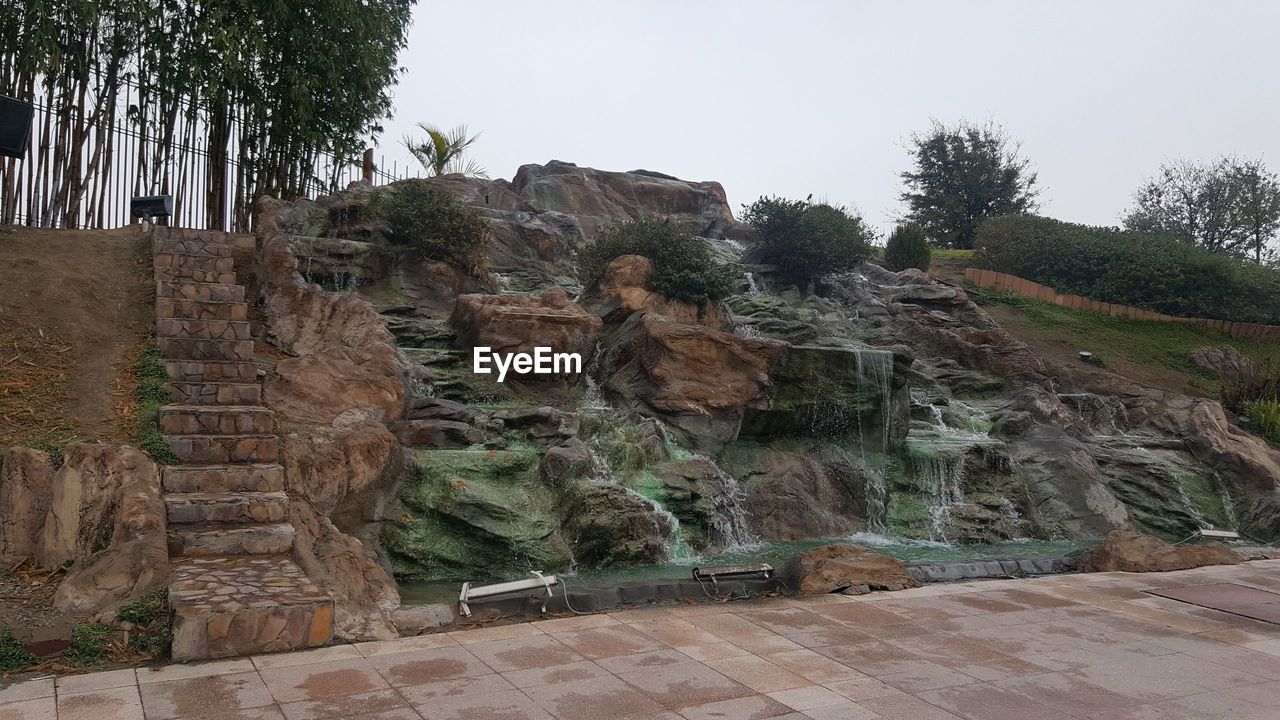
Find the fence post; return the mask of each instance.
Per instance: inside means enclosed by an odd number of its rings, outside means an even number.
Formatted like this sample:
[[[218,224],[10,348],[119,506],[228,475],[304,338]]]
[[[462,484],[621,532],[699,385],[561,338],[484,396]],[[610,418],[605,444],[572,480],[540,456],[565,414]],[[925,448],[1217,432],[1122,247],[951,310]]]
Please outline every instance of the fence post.
[[[363,181],[373,185],[375,168],[373,160],[373,148],[367,148],[364,153],[362,163]]]

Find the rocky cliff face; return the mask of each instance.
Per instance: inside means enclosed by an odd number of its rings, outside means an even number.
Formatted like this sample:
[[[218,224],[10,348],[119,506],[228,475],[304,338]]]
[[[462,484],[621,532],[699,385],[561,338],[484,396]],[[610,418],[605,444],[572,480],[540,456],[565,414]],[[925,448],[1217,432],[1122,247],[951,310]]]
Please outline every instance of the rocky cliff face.
[[[1240,527],[1259,537],[1280,537],[1280,455],[1229,422],[1216,402],[1140,388],[1098,369],[1056,366],[1011,337],[961,290],[914,270],[896,274],[871,264],[824,279],[809,296],[772,284],[768,267],[746,267],[741,293],[714,307],[695,308],[654,295],[643,286],[648,264],[640,258],[619,258],[599,287],[581,288],[571,276],[571,252],[612,221],[663,216],[710,241],[721,258],[737,263],[747,231],[733,219],[721,187],[644,172],[609,173],[556,162],[523,167],[512,182],[445,177],[432,180],[481,211],[492,229],[493,281],[477,281],[405,258],[382,244],[376,219],[360,213],[374,191],[364,186],[315,202],[273,207],[260,252],[269,329],[286,355],[267,384],[267,400],[290,421],[294,484],[319,516],[331,515],[334,528],[313,521],[312,537],[352,536],[401,576],[419,578],[492,576],[581,565],[654,562],[680,552],[709,550],[756,540],[841,536],[864,531],[955,542],[984,542],[1023,537],[1096,537],[1118,528],[1143,530],[1177,540],[1204,526]],[[561,383],[496,382],[470,373],[469,348],[481,341],[521,349],[545,336],[585,354],[589,372]],[[330,551],[365,570],[351,600],[388,598],[387,583],[343,541]]]

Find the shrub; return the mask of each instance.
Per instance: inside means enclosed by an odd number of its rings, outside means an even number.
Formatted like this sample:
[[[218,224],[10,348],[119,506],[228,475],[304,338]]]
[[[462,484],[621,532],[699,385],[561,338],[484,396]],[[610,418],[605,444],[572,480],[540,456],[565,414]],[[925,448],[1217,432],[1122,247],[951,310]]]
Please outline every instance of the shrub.
[[[1098,301],[1128,304],[1173,315],[1225,319],[1240,322],[1280,323],[1280,272],[1212,253],[1175,238],[1067,223],[1043,217],[1023,215],[987,219],[978,229],[975,259],[976,265],[1011,274],[1053,287],[1058,292],[1079,294]]]
[[[119,607],[116,613],[116,619],[121,622],[127,622],[135,626],[128,634],[128,647],[132,650],[146,653],[153,656],[161,656],[167,652],[172,642],[172,631],[168,609],[168,592],[166,588],[161,588]]]
[[[762,261],[774,265],[783,277],[796,284],[807,285],[821,275],[846,270],[871,256],[874,233],[860,218],[842,207],[766,196],[744,208],[743,220],[758,232],[753,244]]]
[[[65,663],[80,667],[90,667],[99,665],[108,660],[113,631],[110,626],[98,624],[78,625],[72,628],[71,645],[62,653],[61,658]]]
[[[1280,401],[1272,400],[1257,400],[1246,403],[1244,407],[1244,412],[1254,432],[1272,442],[1280,442]]]
[[[919,225],[912,223],[898,225],[890,235],[885,248],[884,258],[887,266],[892,270],[899,271],[909,268],[915,268],[926,271],[930,268],[931,252],[927,244],[925,233]]]
[[[371,213],[387,222],[387,238],[393,244],[407,246],[419,259],[445,262],[474,277],[483,279],[488,274],[489,262],[486,250],[488,239],[487,225],[477,210],[456,200],[447,191],[426,180],[417,179],[400,182],[380,192],[371,205]]]
[[[579,250],[576,257],[579,280],[586,284],[601,280],[610,262],[620,256],[632,254],[648,258],[653,263],[653,271],[646,280],[649,289],[668,297],[696,304],[720,300],[733,292],[735,280],[729,268],[715,261],[710,248],[705,239],[681,232],[668,220],[637,220],[606,227],[597,237]]]
[[[37,663],[36,658],[29,653],[25,648],[6,631],[0,637],[0,672],[5,673],[19,671]]]

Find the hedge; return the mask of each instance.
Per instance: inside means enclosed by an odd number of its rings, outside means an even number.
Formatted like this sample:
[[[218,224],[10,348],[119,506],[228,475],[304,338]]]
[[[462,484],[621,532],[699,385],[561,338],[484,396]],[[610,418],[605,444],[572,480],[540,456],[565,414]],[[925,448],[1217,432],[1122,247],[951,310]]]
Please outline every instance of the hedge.
[[[1058,292],[1076,294],[1104,302],[1122,303],[1172,315],[1274,324],[1280,323],[1280,272],[1215,254],[1175,238],[1069,223],[1039,216],[1025,215],[989,219],[979,227],[975,244],[975,265],[1021,277],[1055,288]]]

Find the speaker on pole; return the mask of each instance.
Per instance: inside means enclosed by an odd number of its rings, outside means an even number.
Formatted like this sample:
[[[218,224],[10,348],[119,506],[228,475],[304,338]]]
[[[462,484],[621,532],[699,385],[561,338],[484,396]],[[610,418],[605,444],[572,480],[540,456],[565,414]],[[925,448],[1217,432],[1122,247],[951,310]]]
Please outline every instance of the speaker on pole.
[[[33,105],[7,96],[0,95],[0,156],[21,158],[25,155],[29,139],[34,109]]]

